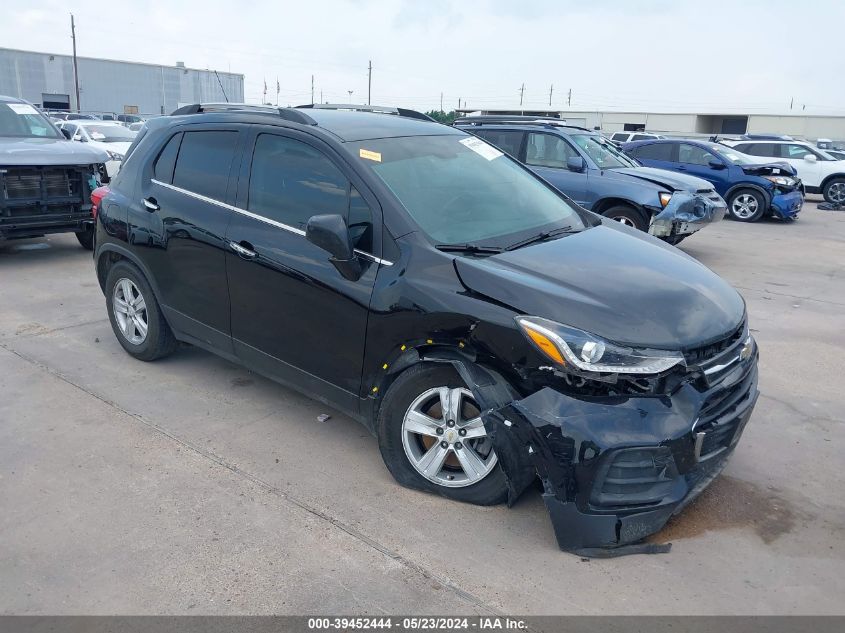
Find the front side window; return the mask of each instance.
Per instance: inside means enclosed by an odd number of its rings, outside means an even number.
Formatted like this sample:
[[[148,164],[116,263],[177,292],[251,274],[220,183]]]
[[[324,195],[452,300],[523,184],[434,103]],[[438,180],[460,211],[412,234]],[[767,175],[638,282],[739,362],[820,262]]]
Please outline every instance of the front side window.
[[[529,133],[526,148],[526,163],[530,165],[557,168],[566,168],[568,157],[578,157],[577,152],[561,137],[549,134],[539,133]]]
[[[54,125],[33,106],[26,103],[0,102],[0,137],[17,137],[32,138],[36,137],[59,138],[64,138]]]
[[[367,140],[348,144],[356,157],[388,187],[414,221],[430,239],[439,244],[468,244],[483,240],[485,245],[507,246],[520,238],[545,230],[568,228],[575,231],[585,228],[585,222],[570,203],[558,192],[534,176],[513,159],[473,136],[450,134],[447,135],[404,137]]]
[[[796,144],[785,144],[781,146],[781,156],[785,158],[796,159],[802,159],[809,155],[813,155],[820,160],[832,160],[827,155],[822,152],[818,152],[805,146]]]
[[[340,214],[346,218],[348,181],[336,166],[323,154],[306,143],[285,137],[269,134],[261,134],[256,141],[252,163],[249,187],[248,209],[267,218],[298,229],[304,230],[309,218],[315,215],[328,214]]]
[[[683,143],[679,145],[679,162],[684,163],[703,166],[708,166],[711,161],[721,162],[717,157],[705,149],[698,146]]]
[[[524,134],[523,132],[510,130],[491,130],[482,130],[474,131],[475,134],[513,157],[518,159]]]
[[[238,135],[237,131],[193,131],[184,133],[175,166],[173,178],[173,184],[178,187],[220,201],[225,200],[230,170]]]

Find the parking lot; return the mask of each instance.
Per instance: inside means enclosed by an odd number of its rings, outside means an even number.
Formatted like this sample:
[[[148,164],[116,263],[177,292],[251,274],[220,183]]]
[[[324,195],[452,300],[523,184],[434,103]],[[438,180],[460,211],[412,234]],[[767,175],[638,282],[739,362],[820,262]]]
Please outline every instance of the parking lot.
[[[8,243],[0,248],[0,613],[104,614],[111,613],[265,613],[798,614],[845,614],[845,498],[843,410],[845,406],[845,213],[819,211],[809,202],[798,222],[718,223],[683,242],[682,249],[726,278],[742,292],[761,351],[759,404],[728,469],[697,501],[651,540],[674,544],[670,554],[587,560],[559,551],[539,493],[529,490],[514,508],[466,506],[398,486],[383,465],[375,440],[358,424],[309,399],[198,349],[186,347],[163,361],[142,364],[126,354],[113,336],[88,252],[81,249],[72,234]]]

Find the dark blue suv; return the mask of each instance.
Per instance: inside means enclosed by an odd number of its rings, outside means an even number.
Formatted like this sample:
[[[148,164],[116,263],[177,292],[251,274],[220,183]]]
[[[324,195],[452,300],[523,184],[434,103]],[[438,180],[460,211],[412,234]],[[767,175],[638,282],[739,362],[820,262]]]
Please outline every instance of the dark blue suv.
[[[634,142],[623,144],[623,151],[645,165],[689,174],[708,180],[728,203],[728,212],[732,218],[740,221],[753,222],[766,215],[784,219],[794,219],[802,208],[804,199],[802,183],[791,166],[785,163],[761,163],[726,146],[716,143],[685,139]]]
[[[454,125],[483,139],[521,162],[584,208],[654,235],[674,244],[707,225],[723,218],[726,204],[709,183],[700,179],[663,170],[643,167],[598,133],[582,128],[568,125],[559,119],[522,116],[463,116]]]

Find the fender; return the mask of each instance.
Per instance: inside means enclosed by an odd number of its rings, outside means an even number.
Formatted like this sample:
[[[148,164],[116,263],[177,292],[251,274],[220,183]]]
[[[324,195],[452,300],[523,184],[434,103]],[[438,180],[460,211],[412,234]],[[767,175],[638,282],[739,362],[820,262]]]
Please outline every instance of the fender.
[[[818,192],[823,192],[828,183],[833,179],[838,178],[845,178],[845,173],[835,173],[827,176],[823,179],[818,188]]]
[[[140,258],[127,248],[119,244],[112,242],[108,242],[103,244],[98,244],[95,253],[95,271],[102,291],[105,293],[105,279],[101,278],[100,271],[102,259],[107,253],[114,253],[126,259],[139,268],[152,288],[157,298],[162,296],[154,276]]]

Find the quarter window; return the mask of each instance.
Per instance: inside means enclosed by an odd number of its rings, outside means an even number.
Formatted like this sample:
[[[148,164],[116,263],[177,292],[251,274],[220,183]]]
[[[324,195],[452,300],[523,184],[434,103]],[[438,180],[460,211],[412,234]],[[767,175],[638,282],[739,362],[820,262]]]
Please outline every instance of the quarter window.
[[[182,134],[180,133],[172,136],[160,153],[156,161],[154,168],[154,176],[156,180],[169,184],[172,182],[173,174]]]
[[[559,168],[566,168],[568,158],[579,156],[576,152],[564,139],[550,134],[534,133],[529,133],[526,149],[526,163],[530,165]]]
[[[185,132],[178,153],[173,176],[173,184],[183,189],[221,201],[225,199],[231,165],[238,134],[236,131],[196,131],[194,132]]]

